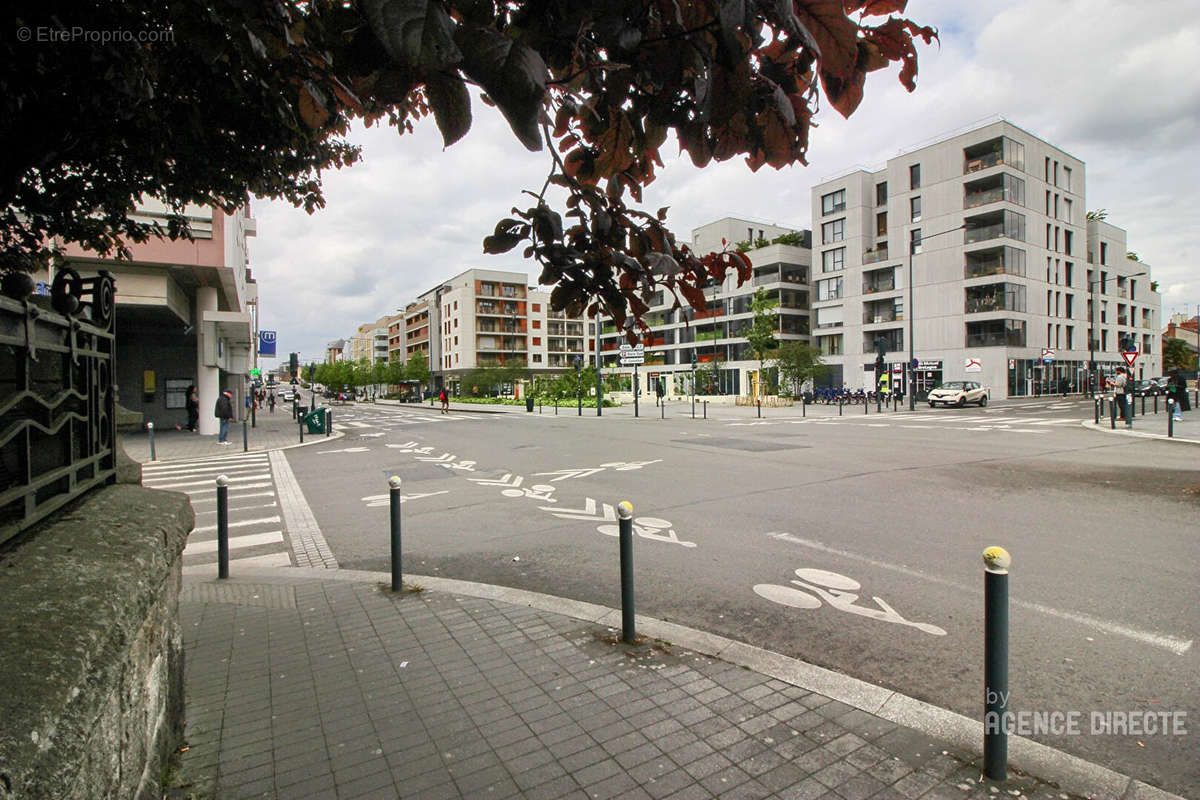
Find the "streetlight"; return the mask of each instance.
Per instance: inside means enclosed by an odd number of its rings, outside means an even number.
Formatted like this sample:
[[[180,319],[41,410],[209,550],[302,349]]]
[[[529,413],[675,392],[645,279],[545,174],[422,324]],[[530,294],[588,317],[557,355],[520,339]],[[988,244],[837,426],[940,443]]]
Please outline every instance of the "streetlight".
[[[1099,381],[1099,370],[1095,359],[1096,341],[1100,333],[1096,321],[1098,304],[1094,287],[1121,277],[1136,277],[1143,276],[1148,273],[1144,271],[1126,276],[1113,275],[1089,282],[1089,293],[1092,303],[1091,336],[1089,336],[1090,354],[1091,395],[1094,400],[1096,396],[1096,386]]]
[[[577,415],[582,417],[582,391],[581,376],[582,356],[577,354],[574,358],[574,366],[577,376],[576,384],[577,386]]]
[[[596,412],[598,417],[602,415],[602,406],[603,402],[602,395],[601,362],[600,331],[601,333],[600,317],[598,313],[595,317],[593,335],[595,358],[594,364],[596,372]]]
[[[909,354],[908,365],[910,381],[908,386],[910,411],[915,411],[916,393],[916,362],[914,344],[914,324],[915,318],[914,305],[915,290],[913,274],[913,263],[914,247],[928,239],[965,229],[967,227],[965,223],[957,227],[927,236],[922,236],[919,242],[910,241],[908,245],[907,267],[908,281],[908,306],[907,313],[909,317],[908,335],[909,341]]]
[[[691,394],[692,416],[693,420],[695,418],[696,388],[696,380],[697,358],[694,347],[691,360],[691,368],[692,372],[691,379]]]

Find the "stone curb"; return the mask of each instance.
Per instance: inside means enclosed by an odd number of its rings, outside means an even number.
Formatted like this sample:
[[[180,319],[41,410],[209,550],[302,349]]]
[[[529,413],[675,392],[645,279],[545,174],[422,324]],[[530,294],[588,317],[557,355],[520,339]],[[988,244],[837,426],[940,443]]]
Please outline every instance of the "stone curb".
[[[336,431],[327,436],[320,434],[309,434],[310,437],[316,437],[301,443],[275,447],[251,447],[247,450],[234,453],[219,452],[210,454],[192,455],[185,455],[169,458],[161,458],[151,461],[137,462],[142,466],[152,465],[156,466],[181,461],[193,461],[211,457],[215,458],[236,456],[242,454],[275,452],[324,443],[332,442],[345,436],[345,432]]]
[[[1135,430],[1125,429],[1123,425],[1119,425],[1115,430],[1110,428],[1108,424],[1103,423],[1099,424],[1085,420],[1080,423],[1081,427],[1110,435],[1117,435],[1136,438],[1174,442],[1196,445],[1200,445],[1200,440],[1181,436],[1169,437],[1165,434],[1156,434]]]
[[[945,741],[968,752],[982,753],[983,727],[982,722],[856,678],[748,644],[659,619],[637,615],[638,633],[657,638],[823,695],[873,715]],[[1060,786],[1065,790],[1087,796],[1111,797],[1126,800],[1181,800],[1185,799],[1097,764],[1022,737],[1009,736],[1009,766]],[[432,576],[407,575],[412,584],[439,591],[524,606],[614,628],[621,626],[621,610],[525,590]],[[387,584],[390,580],[388,573],[353,570],[333,570],[289,567],[247,570],[233,579],[240,582],[297,583],[328,580]]]

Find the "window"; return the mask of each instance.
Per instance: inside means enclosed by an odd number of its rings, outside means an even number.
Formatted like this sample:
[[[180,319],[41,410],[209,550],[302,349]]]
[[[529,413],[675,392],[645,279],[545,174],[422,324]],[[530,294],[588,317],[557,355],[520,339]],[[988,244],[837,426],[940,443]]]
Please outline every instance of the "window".
[[[843,280],[840,276],[835,278],[818,281],[818,301],[825,300],[838,299],[843,296]]]
[[[816,327],[821,328],[832,327],[842,325],[844,320],[844,306],[832,306],[834,307],[820,308],[815,309],[816,315]]]
[[[1070,167],[1063,166],[1064,178],[1064,184],[1062,188],[1069,192],[1072,191],[1072,171]],[[1069,205],[1068,210],[1069,212]]]
[[[920,228],[910,231],[910,254],[919,254],[922,250],[922,233]]]
[[[822,214],[826,215],[845,210],[845,190],[841,189],[822,196]]]
[[[887,183],[883,182],[876,185],[876,205],[878,206],[885,205],[887,201]]]
[[[1100,246],[1100,262],[1103,266],[1107,264],[1107,257],[1108,247],[1107,243],[1102,242]]]
[[[1062,220],[1073,225],[1073,205],[1071,199],[1067,198],[1063,198],[1063,213]]]
[[[453,338],[453,343],[456,347],[458,344],[458,338],[459,337],[455,336]]]
[[[920,188],[921,184],[921,169],[920,164],[914,164],[909,167],[910,190],[914,190]]]
[[[1074,349],[1074,326],[1067,326],[1066,331],[1066,349],[1070,350]]]
[[[826,273],[839,271],[844,269],[845,247],[822,252],[822,271]]]
[[[540,346],[541,344],[541,337],[532,337],[532,344],[535,346]]]
[[[532,359],[534,363],[542,363],[542,355],[539,353],[534,353]]]
[[[822,224],[822,244],[828,244],[844,240],[845,219],[842,218]]]
[[[458,309],[458,303],[459,302],[455,301],[453,303],[453,309],[456,310]]]
[[[457,363],[459,362],[459,355],[460,354],[456,353],[454,355],[454,362]]]
[[[533,304],[532,305],[532,311],[537,312],[541,311],[540,304],[536,303],[535,303]]]
[[[1073,310],[1073,303],[1074,295],[1068,293],[1065,298],[1065,317],[1070,318],[1074,317]]]
[[[922,199],[919,195],[910,199],[910,204],[911,220],[913,223],[921,220]]]
[[[1069,230],[1064,230],[1064,252],[1069,255],[1073,255],[1073,232]]]
[[[455,318],[453,321],[453,327],[457,328],[458,326],[458,318]]]
[[[1069,286],[1073,286],[1073,265],[1070,261],[1065,264],[1065,283]]]
[[[843,351],[843,334],[836,334],[834,335],[816,337],[817,344],[822,355],[841,355]]]
[[[1051,159],[1048,157],[1045,158],[1044,173],[1044,179],[1046,183],[1050,183],[1051,177]]]
[[[541,327],[541,321],[539,320],[533,320],[532,323],[532,327],[535,329],[540,329]]]
[[[876,214],[876,236],[887,236],[887,211]]]

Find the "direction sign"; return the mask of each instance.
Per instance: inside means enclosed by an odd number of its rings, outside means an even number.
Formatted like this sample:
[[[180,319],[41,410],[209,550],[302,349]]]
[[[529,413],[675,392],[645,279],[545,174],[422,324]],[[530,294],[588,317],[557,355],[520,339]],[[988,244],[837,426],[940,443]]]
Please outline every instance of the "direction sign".
[[[644,364],[644,354],[640,352],[628,352],[620,354],[620,364],[623,366],[639,365]]]
[[[1139,355],[1139,350],[1130,350],[1128,351],[1123,351],[1122,356],[1128,366],[1132,367]]]
[[[620,344],[618,349],[620,353],[637,352],[644,352],[645,347],[644,343],[639,343],[636,345],[631,345],[627,343]]]

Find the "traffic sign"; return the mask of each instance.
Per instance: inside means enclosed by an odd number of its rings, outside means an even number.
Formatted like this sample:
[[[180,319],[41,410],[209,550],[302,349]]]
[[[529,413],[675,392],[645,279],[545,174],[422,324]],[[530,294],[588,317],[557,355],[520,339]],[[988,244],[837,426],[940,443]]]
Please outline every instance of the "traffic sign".
[[[1130,350],[1122,352],[1122,356],[1128,366],[1132,367],[1139,355],[1139,350]]]
[[[637,352],[620,353],[620,365],[624,366],[639,365],[644,364],[644,354]]]
[[[635,352],[644,352],[645,347],[644,343],[639,343],[636,345],[631,345],[627,343],[620,344],[618,349],[620,353]]]

